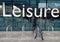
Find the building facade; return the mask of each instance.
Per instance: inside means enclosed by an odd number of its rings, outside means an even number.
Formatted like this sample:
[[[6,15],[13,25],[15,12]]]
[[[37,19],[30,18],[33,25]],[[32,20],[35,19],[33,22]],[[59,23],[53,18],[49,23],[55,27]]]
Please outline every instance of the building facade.
[[[25,5],[26,8],[30,7],[35,8],[49,8],[47,7],[52,8],[57,8],[55,7],[60,8],[60,0],[0,0],[0,31],[32,31],[34,29],[34,25],[35,23],[39,23],[40,27],[43,31],[60,31],[60,18],[56,19],[52,18],[47,19],[49,18],[44,18],[44,19],[42,18],[38,18],[38,19],[34,17],[30,18],[24,17],[26,18],[21,17],[17,18],[13,16],[14,17],[4,17],[2,16],[3,12],[2,6],[3,7],[2,3],[5,2],[6,7],[5,5],[5,7],[7,15],[8,14],[12,14],[13,5],[14,6],[21,8],[22,8],[22,5]],[[51,13],[47,13],[49,14]],[[49,16],[50,16],[51,15],[49,15]]]

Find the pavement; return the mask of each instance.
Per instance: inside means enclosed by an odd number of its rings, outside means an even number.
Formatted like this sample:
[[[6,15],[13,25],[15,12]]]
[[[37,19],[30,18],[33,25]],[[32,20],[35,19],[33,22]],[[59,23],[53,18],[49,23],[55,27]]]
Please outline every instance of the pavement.
[[[19,31],[15,32],[17,31],[11,32],[7,32],[9,31],[3,32],[4,31],[0,32],[0,42],[60,42],[60,31],[43,31],[44,40],[42,41],[40,37],[38,35],[37,39],[34,39],[34,35],[32,31],[22,31],[24,32]]]

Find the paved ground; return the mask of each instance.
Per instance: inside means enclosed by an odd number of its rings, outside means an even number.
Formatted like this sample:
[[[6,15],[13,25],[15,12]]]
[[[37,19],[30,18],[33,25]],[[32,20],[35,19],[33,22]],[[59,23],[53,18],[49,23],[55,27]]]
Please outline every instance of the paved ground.
[[[26,32],[0,32],[0,42],[60,42],[60,32],[58,31],[52,31],[54,32],[50,31],[44,31],[43,33],[44,37],[44,41],[42,41],[40,37],[37,37],[37,39],[34,39],[34,34],[30,31]]]
[[[43,40],[45,41],[37,40],[1,40],[0,42],[60,42],[60,40]]]

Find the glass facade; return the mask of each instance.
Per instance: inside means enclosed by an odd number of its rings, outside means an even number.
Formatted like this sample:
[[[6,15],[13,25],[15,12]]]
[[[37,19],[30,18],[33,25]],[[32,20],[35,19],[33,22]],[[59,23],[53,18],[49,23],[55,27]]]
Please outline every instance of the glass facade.
[[[60,22],[60,18],[57,19],[53,18],[48,18],[50,19],[46,18],[41,20],[45,22],[41,22],[44,24],[40,24],[43,26],[40,28],[44,28],[44,30],[53,31],[60,31],[60,24],[59,26]],[[60,0],[40,0],[38,8],[56,8],[60,9],[60,6],[59,8],[60,4]],[[50,13],[51,14],[50,12],[46,13],[50,15],[48,16],[51,17]]]
[[[22,8],[22,5],[25,5],[27,9],[27,7],[29,7],[36,8],[34,7],[40,8],[44,8],[48,7],[52,8],[56,7],[59,8],[60,4],[60,0],[0,0],[0,31],[24,31],[22,30],[27,31],[32,31],[34,28],[33,24],[34,26],[34,20],[35,22],[34,17],[30,18],[25,18],[21,17],[17,18],[13,16],[14,17],[12,17],[7,18],[6,16],[6,18],[1,15],[3,14],[2,10],[3,12],[2,7],[2,2],[5,2],[6,6],[5,8],[6,10],[7,15],[8,14],[12,14],[12,11],[13,7],[12,9],[13,5],[19,8]],[[52,18],[48,19],[47,18],[45,19],[38,18],[36,22],[39,23],[41,29],[45,31],[57,31],[55,30],[60,31],[60,24],[59,26],[60,22],[60,18],[58,19],[52,19],[54,18],[50,19]],[[48,14],[50,14],[49,12]]]

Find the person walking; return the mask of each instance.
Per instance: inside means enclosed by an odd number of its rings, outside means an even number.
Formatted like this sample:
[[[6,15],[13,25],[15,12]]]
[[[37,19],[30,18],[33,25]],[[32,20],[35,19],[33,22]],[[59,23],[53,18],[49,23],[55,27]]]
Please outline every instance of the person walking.
[[[43,35],[43,33],[41,29],[37,23],[34,28],[34,31],[32,31],[36,33],[35,34],[34,39],[36,39],[39,33],[39,36],[41,36],[41,39],[44,40]]]

